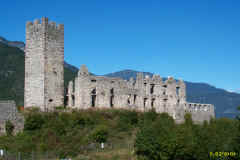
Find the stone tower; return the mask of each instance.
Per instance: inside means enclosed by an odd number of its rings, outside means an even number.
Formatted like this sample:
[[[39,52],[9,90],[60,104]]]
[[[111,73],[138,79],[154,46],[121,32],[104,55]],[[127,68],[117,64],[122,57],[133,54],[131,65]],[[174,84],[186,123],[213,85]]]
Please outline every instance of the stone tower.
[[[24,107],[38,107],[43,111],[52,110],[55,106],[59,106],[63,105],[64,97],[64,28],[63,24],[56,25],[56,23],[52,22],[48,23],[48,19],[43,17],[40,23],[40,20],[35,20],[34,23],[30,22],[26,22],[26,37],[25,60],[25,76]]]

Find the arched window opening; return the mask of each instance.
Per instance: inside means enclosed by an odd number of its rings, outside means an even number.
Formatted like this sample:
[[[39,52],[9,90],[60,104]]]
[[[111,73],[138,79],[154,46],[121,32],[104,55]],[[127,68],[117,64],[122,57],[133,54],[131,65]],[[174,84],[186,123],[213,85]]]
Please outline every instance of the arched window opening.
[[[147,85],[146,81],[144,84],[144,88],[146,92]]]
[[[147,99],[147,98],[144,98],[144,108],[145,110]]]
[[[129,95],[127,101],[127,102],[130,106],[130,101],[131,95]]]
[[[134,95],[134,105],[136,102],[137,95]]]
[[[76,96],[72,95],[72,105],[75,106],[75,97]]]
[[[176,87],[176,93],[178,97],[179,95],[179,93],[180,87]]]
[[[153,109],[154,105],[155,99],[153,98],[151,101],[151,106]]]
[[[94,88],[91,92],[91,107],[95,107],[96,103],[96,88]]]
[[[114,91],[113,87],[110,91],[110,94],[113,95],[114,95]]]
[[[180,103],[180,99],[178,99],[177,101],[178,105]]]
[[[151,86],[150,90],[150,94],[154,94],[154,89],[155,85],[153,84],[149,85]]]

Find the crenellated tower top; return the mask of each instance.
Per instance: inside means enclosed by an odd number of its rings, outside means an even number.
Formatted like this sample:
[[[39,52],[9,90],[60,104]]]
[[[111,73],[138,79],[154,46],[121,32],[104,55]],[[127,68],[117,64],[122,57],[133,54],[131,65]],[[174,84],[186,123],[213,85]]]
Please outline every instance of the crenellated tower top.
[[[37,28],[42,27],[46,27],[44,28],[49,27],[56,28],[58,30],[63,31],[64,29],[64,25],[62,24],[55,25],[57,24],[54,22],[49,21],[47,17],[42,17],[40,21],[40,19],[35,19],[33,22],[29,21],[26,23],[26,28],[29,29],[27,28],[31,29],[33,27],[39,27]]]

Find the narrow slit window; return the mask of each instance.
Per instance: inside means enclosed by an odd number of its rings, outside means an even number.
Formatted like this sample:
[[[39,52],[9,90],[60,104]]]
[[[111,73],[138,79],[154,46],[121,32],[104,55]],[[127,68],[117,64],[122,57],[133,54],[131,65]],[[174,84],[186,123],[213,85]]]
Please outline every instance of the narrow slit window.
[[[150,94],[154,94],[154,89],[155,85],[153,84],[151,84],[150,93]]]

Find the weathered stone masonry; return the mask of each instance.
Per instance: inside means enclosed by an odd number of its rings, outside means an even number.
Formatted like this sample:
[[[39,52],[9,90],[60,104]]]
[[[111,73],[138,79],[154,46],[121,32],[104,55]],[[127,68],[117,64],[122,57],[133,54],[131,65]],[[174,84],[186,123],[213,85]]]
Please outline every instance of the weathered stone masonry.
[[[171,76],[164,82],[159,75],[155,75],[152,77],[146,76],[145,78],[142,73],[138,74],[135,81],[132,77],[128,82],[120,78],[112,78],[100,76],[93,76],[89,74],[87,67],[84,64],[80,69],[78,75],[75,79],[75,89],[72,81],[70,81],[68,89],[68,97],[69,101],[68,106],[74,108],[80,109],[95,108],[115,108],[132,109],[140,111],[147,111],[153,108],[159,113],[167,112],[171,116],[178,122],[183,122],[185,113],[190,112],[193,116],[193,120],[196,122],[201,122],[205,120],[209,121],[211,117],[214,117],[214,109],[213,105],[207,104],[198,104],[190,103],[186,102],[186,88],[185,83],[181,80],[177,82]]]
[[[48,18],[42,18],[42,22],[40,24],[40,20],[35,20],[34,23],[30,22],[27,22],[26,27],[26,37],[25,60],[25,81],[24,104],[25,107],[40,107],[41,110],[50,110],[54,107],[63,105],[64,83],[64,67],[63,69],[64,61],[64,26],[61,24],[57,25],[53,22],[48,23]]]
[[[13,123],[14,127],[14,133],[15,133],[23,129],[24,125],[24,117],[19,113],[18,113],[15,102],[13,101],[0,101],[0,135],[5,133],[5,124],[8,120]]]
[[[68,88],[68,107],[77,109],[100,108],[117,108],[132,109],[140,111],[146,111],[154,109],[159,113],[165,112],[174,118],[176,122],[183,122],[185,113],[191,112],[194,122],[201,122],[215,116],[214,111],[214,106],[210,104],[198,104],[186,102],[186,88],[185,83],[181,80],[176,82],[171,76],[165,81],[158,75],[144,77],[142,73],[138,73],[136,80],[132,78],[128,81],[118,78],[112,78],[100,76],[93,76],[89,74],[87,67],[84,64],[80,69],[75,80],[70,82]],[[38,107],[42,110],[45,111],[54,109],[54,107],[63,105],[64,95],[64,85],[63,81],[64,77],[64,28],[62,24],[57,25],[53,22],[49,23],[47,18],[42,18],[41,24],[39,19],[33,22],[27,22],[26,27],[25,72],[25,82],[24,103],[25,107]]]

